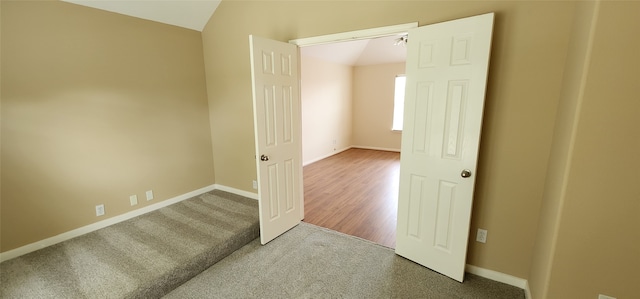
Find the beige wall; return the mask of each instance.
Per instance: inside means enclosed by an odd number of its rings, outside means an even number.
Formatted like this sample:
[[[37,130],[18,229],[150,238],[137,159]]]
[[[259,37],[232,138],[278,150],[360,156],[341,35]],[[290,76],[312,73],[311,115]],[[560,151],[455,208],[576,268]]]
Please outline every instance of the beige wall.
[[[395,77],[405,73],[405,63],[394,63],[390,64],[385,64],[354,67],[353,116],[353,145],[357,147],[374,148],[400,151],[401,143],[401,132],[391,131],[393,115],[395,84]]]
[[[392,120],[394,85],[395,76],[404,73],[405,63],[400,63],[365,66],[349,66],[329,62],[302,55],[301,60],[301,79],[303,154],[303,163],[308,164],[352,146],[356,147],[400,150],[401,133],[390,130]]]
[[[596,19],[590,60],[586,70],[586,77],[576,129],[574,146],[570,157],[564,202],[558,227],[557,244],[553,256],[547,295],[538,298],[596,298],[599,293],[619,298],[636,298],[640,293],[639,276],[640,260],[640,181],[634,171],[640,168],[640,141],[639,137],[640,119],[640,102],[638,98],[638,80],[640,76],[640,41],[638,37],[640,2],[602,1]]]
[[[301,87],[303,164],[307,164],[329,156],[352,145],[352,89],[353,67],[324,61],[311,57],[301,56]]]
[[[496,20],[471,231],[481,227],[489,230],[488,244],[470,243],[467,263],[528,279],[535,298],[596,298],[597,292],[628,299],[638,294],[638,274],[640,190],[632,171],[640,167],[637,117],[640,107],[635,89],[640,65],[637,34],[639,3],[606,1],[597,10],[593,3],[526,1],[384,1],[366,2],[223,1],[202,34],[187,30],[59,2],[1,2],[1,174],[1,252],[103,219],[94,217],[94,205],[105,202],[108,218],[131,210],[127,196],[138,193],[142,208],[144,191],[153,188],[159,201],[214,183],[214,160],[216,183],[250,191],[255,174],[248,34],[284,40],[418,21],[421,25],[494,11]],[[589,48],[590,25],[594,19],[593,44]]]
[[[213,184],[214,178],[201,36],[199,32],[142,20],[57,1],[2,1],[1,95],[2,103],[2,130],[1,251],[6,251]],[[95,205],[105,203],[106,216],[95,217]],[[148,202],[144,198],[144,192],[151,189],[155,192],[155,200]],[[129,195],[138,194],[139,204],[132,208],[129,203]]]
[[[519,1],[373,1],[365,3],[358,1],[230,1],[222,2],[203,32],[203,36],[209,104],[214,150],[216,182],[225,185],[244,190],[251,190],[251,180],[256,178],[248,41],[248,35],[253,34],[282,41],[293,39],[417,21],[422,25],[495,11],[496,18],[492,53],[471,231],[481,227],[489,230],[487,245],[470,241],[468,263],[481,267],[525,278],[529,273],[546,173],[546,167],[552,140],[556,110],[560,96],[565,60],[571,33],[575,2]]]
[[[554,251],[556,247],[557,233],[563,205],[571,153],[573,149],[575,130],[586,74],[586,67],[589,61],[588,51],[591,47],[591,35],[596,1],[592,2],[585,2],[576,7],[576,15],[574,21],[570,45],[568,52],[563,81],[563,88],[556,118],[552,149],[549,161],[536,241],[532,258],[532,267],[529,277],[529,281],[533,298],[546,298]]]

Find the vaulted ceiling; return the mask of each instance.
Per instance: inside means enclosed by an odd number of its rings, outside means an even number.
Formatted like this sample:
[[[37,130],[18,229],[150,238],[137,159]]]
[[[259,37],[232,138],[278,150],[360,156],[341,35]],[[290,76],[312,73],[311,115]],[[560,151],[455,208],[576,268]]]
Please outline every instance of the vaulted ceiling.
[[[356,66],[381,64],[392,63],[405,62],[406,58],[406,49],[404,45],[395,45],[396,41],[401,35],[394,35],[392,36],[335,43],[304,47],[300,51],[302,56],[308,56],[323,60],[340,64]]]
[[[199,31],[203,30],[206,24],[215,11],[221,1],[219,0],[61,0],[63,1],[108,11],[149,20],[177,26]]]

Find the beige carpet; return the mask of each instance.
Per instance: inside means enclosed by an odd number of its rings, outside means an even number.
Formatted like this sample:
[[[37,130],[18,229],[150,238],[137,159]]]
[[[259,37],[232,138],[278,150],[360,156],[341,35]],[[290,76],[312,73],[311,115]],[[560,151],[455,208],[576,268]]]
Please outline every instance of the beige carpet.
[[[161,209],[5,262],[0,264],[0,298],[159,298],[259,236],[258,212],[257,201],[220,191],[213,191]]]
[[[462,284],[429,270],[394,254],[393,250],[367,241],[315,226],[304,222],[293,229],[264,246],[260,245],[259,240],[255,240],[168,294],[165,298],[510,298],[525,298],[524,290],[469,274]]]

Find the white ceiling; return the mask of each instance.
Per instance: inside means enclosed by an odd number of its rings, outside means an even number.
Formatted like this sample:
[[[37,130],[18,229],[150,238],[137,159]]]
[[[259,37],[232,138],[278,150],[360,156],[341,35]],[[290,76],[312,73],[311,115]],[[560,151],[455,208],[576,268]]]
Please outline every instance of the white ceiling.
[[[403,45],[394,45],[395,41],[402,35],[392,35],[394,36],[383,37],[372,39],[359,40],[313,46],[301,47],[301,55],[312,57],[326,61],[346,65],[356,66],[382,64],[390,63],[405,62],[406,58],[406,47]]]
[[[222,0],[61,0],[63,1],[130,16],[200,31],[202,31]],[[402,46],[395,46],[394,42],[400,35],[391,36],[367,40],[360,40],[306,47],[301,48],[301,54],[327,61],[347,65],[368,65],[400,62],[404,62],[406,58],[406,49]]]
[[[108,11],[163,23],[177,26],[199,31],[202,31],[206,24],[217,8],[221,0],[61,0],[63,1]]]

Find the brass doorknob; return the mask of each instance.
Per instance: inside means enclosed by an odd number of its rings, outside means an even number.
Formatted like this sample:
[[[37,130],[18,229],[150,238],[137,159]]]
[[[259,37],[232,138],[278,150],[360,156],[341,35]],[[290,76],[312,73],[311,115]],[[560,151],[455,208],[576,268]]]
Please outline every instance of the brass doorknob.
[[[269,157],[265,155],[261,155],[260,158],[261,161],[268,161],[269,159]]]

